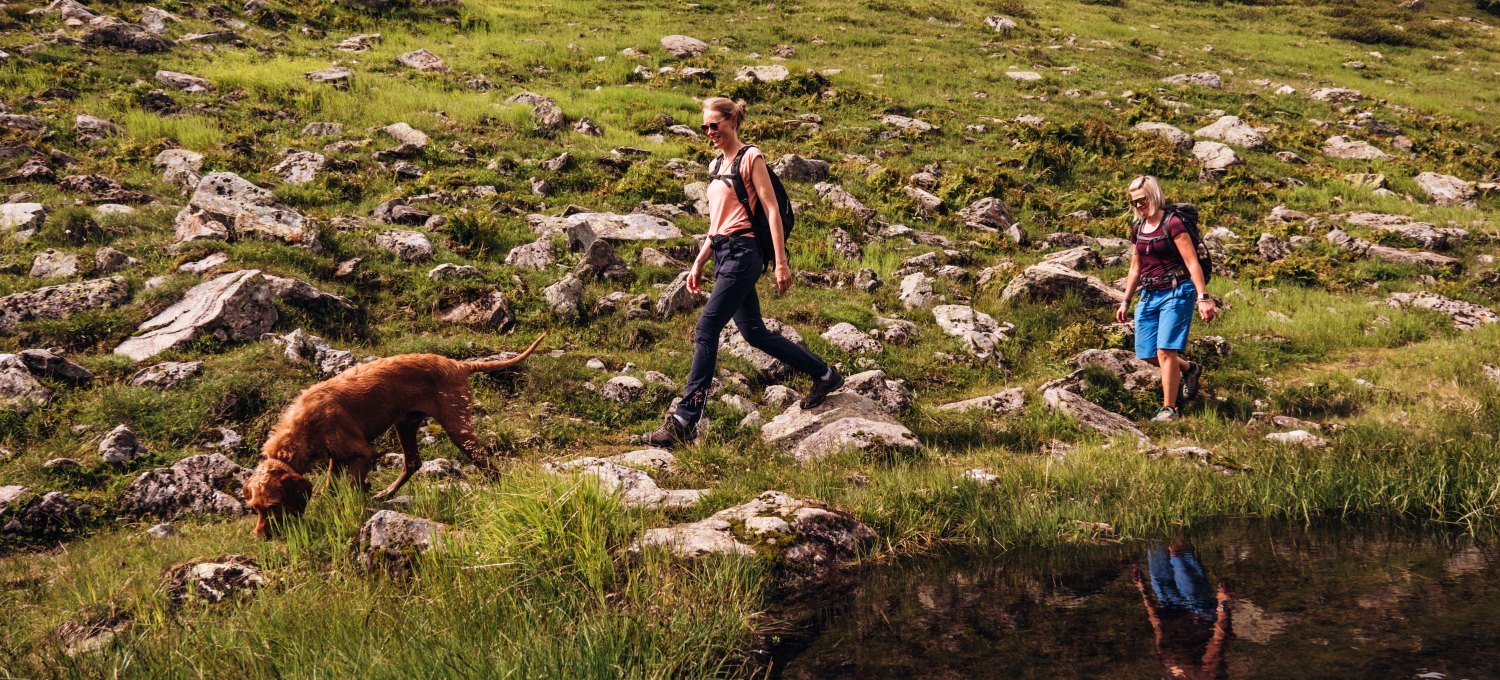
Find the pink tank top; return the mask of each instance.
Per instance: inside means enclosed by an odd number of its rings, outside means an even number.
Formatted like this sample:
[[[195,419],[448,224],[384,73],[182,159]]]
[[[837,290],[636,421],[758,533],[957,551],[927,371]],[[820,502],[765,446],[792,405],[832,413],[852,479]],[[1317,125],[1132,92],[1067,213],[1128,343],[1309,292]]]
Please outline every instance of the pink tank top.
[[[751,230],[751,221],[749,215],[739,200],[733,187],[727,179],[710,180],[708,191],[710,226],[708,235],[732,235],[749,234]],[[749,204],[753,207],[758,206],[758,196],[751,180],[754,161],[762,156],[758,148],[752,147],[745,150],[740,162],[740,175],[746,187]],[[732,156],[719,162],[718,172],[726,175],[733,160]]]

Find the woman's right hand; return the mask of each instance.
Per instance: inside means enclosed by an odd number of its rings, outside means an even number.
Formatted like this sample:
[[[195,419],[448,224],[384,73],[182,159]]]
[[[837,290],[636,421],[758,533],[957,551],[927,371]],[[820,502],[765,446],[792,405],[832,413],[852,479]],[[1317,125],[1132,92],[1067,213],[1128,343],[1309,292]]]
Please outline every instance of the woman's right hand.
[[[695,261],[690,268],[687,283],[688,290],[693,294],[697,294],[701,293],[701,281],[703,265],[701,262]]]
[[[1129,317],[1129,303],[1128,300],[1121,303],[1119,307],[1117,308],[1115,316],[1117,323],[1125,323]]]

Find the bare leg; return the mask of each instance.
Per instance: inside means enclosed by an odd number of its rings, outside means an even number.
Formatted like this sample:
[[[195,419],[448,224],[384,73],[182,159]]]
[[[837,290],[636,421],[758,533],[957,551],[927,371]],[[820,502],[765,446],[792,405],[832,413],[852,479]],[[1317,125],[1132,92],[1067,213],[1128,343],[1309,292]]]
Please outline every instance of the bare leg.
[[[416,434],[425,416],[419,413],[413,413],[408,415],[396,424],[396,430],[404,455],[402,473],[390,486],[373,496],[375,500],[389,497],[402,487],[419,468],[421,461],[417,444]]]
[[[1157,364],[1161,369],[1161,373],[1163,392],[1163,405],[1175,408],[1180,384],[1182,371],[1186,368],[1186,362],[1181,359],[1178,352],[1174,350],[1158,349],[1157,354]]]

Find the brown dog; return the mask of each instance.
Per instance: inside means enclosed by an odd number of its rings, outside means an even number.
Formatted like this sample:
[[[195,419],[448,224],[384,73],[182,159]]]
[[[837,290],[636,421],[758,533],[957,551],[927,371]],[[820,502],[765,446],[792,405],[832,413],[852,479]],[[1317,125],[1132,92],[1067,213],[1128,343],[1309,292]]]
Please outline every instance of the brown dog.
[[[254,533],[263,539],[269,536],[270,518],[303,512],[313,488],[303,475],[321,460],[329,460],[330,470],[340,466],[361,487],[378,454],[371,443],[394,425],[404,453],[403,471],[395,482],[374,497],[383,498],[395,493],[421,465],[416,435],[425,417],[433,417],[457,447],[482,467],[490,464],[472,429],[470,406],[473,399],[467,378],[474,373],[504,370],[525,360],[547,336],[544,332],[520,355],[503,361],[463,362],[432,354],[398,355],[357,366],[305,390],[286,408],[262,449],[262,459],[242,488],[247,506],[259,515]]]

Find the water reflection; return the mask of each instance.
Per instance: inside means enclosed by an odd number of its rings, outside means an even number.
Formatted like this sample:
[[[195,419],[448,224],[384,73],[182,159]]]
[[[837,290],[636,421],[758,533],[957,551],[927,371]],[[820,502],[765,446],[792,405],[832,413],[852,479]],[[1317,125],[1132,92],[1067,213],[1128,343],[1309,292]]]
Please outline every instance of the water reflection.
[[[814,629],[787,638],[775,651],[773,675],[786,678],[1339,678],[1360,677],[1500,679],[1500,570],[1495,549],[1445,535],[1330,527],[1288,530],[1257,523],[1239,523],[1160,542],[1040,551],[1014,551],[997,556],[967,554],[918,558],[873,572],[847,601],[826,612]]]

